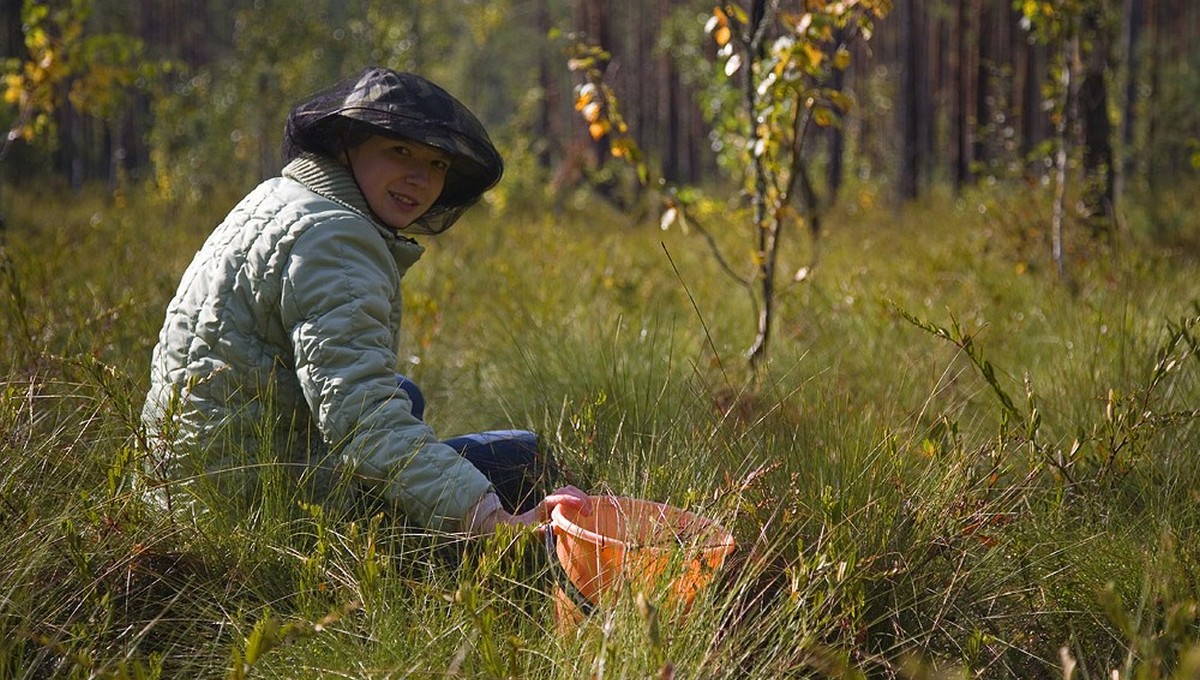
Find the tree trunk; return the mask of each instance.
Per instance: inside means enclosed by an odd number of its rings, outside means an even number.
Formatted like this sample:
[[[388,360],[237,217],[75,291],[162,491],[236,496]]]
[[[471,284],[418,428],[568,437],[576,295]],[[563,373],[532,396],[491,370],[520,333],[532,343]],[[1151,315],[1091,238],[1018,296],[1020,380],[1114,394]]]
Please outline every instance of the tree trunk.
[[[930,147],[932,142],[932,112],[931,98],[925,3],[921,0],[902,0],[899,5],[901,71],[903,83],[899,106],[902,147],[898,181],[899,197],[902,201],[918,198],[927,177]]]
[[[636,102],[633,106],[624,108],[626,117],[643,151],[648,154],[658,155],[662,147],[662,118],[657,110],[657,99],[649,95],[661,88],[660,72],[653,68],[653,49],[654,33],[651,29],[655,25],[649,13],[655,7],[639,1],[626,9],[632,14],[625,15],[623,24],[619,18],[616,25],[626,27],[627,38],[631,44],[631,66],[638,71],[638,75],[628,80],[626,101]]]
[[[930,2],[918,2],[913,6],[918,10],[916,20],[918,53],[918,86],[916,92],[919,154],[918,159],[919,176],[918,185],[918,192],[929,185],[935,165],[936,153],[935,146],[936,132],[935,83],[933,70],[937,60],[936,47],[932,38]]]
[[[1079,89],[1080,122],[1083,134],[1083,177],[1082,198],[1085,216],[1093,238],[1110,238],[1114,229],[1114,202],[1113,156],[1111,139],[1112,127],[1108,114],[1108,99],[1105,75],[1109,62],[1109,40],[1103,27],[1099,9],[1093,6],[1083,12],[1081,39],[1091,45],[1083,59],[1083,71]]]
[[[1026,43],[1021,114],[1021,153],[1028,163],[1027,167],[1033,179],[1044,176],[1044,169],[1037,158],[1033,156],[1034,152],[1048,137],[1047,118],[1043,109],[1044,97],[1042,93],[1042,84],[1047,80],[1047,50],[1043,45]]]
[[[1137,162],[1134,140],[1134,135],[1140,59],[1138,52],[1140,48],[1139,42],[1144,13],[1143,0],[1125,0],[1124,7],[1123,36],[1123,48],[1125,60],[1125,77],[1124,100],[1122,104],[1121,135],[1122,149],[1114,193],[1119,197],[1127,191],[1129,179],[1133,177]]]
[[[554,106],[556,100],[554,93],[556,88],[554,74],[559,69],[557,64],[552,65],[550,51],[544,47],[540,52],[538,63],[538,81],[541,92],[538,115],[533,132],[535,136],[535,145],[539,167],[547,171],[553,166],[551,142],[554,138],[551,122],[556,118]],[[539,35],[548,35],[552,27],[548,5],[549,0],[537,0],[535,10],[535,21]]]
[[[1164,49],[1162,45],[1164,38],[1161,17],[1158,11],[1153,11],[1146,42],[1150,46],[1147,52],[1150,62],[1147,66],[1146,71],[1148,81],[1147,86],[1151,97],[1157,97],[1162,86],[1160,73],[1162,66]],[[1149,206],[1157,208],[1157,198],[1160,187],[1161,161],[1154,155],[1149,155],[1146,160],[1145,179],[1150,197]],[[1147,109],[1146,122],[1146,140],[1144,146],[1149,149],[1154,149],[1157,145],[1160,126],[1160,116],[1154,106]]]
[[[899,196],[902,201],[915,200],[919,191],[920,146],[919,141],[919,106],[917,90],[920,82],[918,67],[922,52],[918,43],[915,5],[920,0],[901,0],[898,4],[901,33],[900,47],[901,51],[903,84],[899,107],[902,150],[898,182]]]
[[[839,189],[843,179],[844,169],[845,139],[845,117],[839,125],[830,126],[827,131],[827,140],[828,160],[826,170],[827,193],[829,204],[832,205],[836,200]],[[829,85],[832,90],[842,91],[846,83],[846,71],[839,69],[834,69]]]
[[[973,150],[972,156],[974,162],[986,164],[993,160],[989,142],[993,134],[992,90],[993,91],[991,70],[994,64],[994,33],[997,27],[994,15],[994,3],[984,3],[979,12],[978,35],[978,52],[974,65],[976,74],[973,92],[975,99]]]
[[[25,47],[21,13],[22,3],[18,2],[5,2],[0,9],[0,59],[11,58],[27,58],[28,54]]]
[[[758,274],[761,296],[756,337],[748,352],[749,364],[756,374],[766,365],[773,322],[774,302],[774,273],[771,246],[778,229],[768,229],[766,203],[766,171],[762,157],[756,154],[753,159],[754,193],[752,200],[753,224],[757,233]],[[758,127],[754,122],[758,116],[758,104],[757,89],[753,76],[756,64],[761,57],[761,46],[751,43],[746,64],[740,69],[743,80],[743,104],[750,121],[746,139],[752,144],[758,140]],[[766,9],[766,0],[752,0],[748,33],[753,37],[764,18]]]
[[[972,4],[964,0],[959,2],[956,17],[956,80],[953,124],[955,145],[954,168],[954,180],[956,189],[960,189],[971,181],[971,169],[973,144],[972,140],[973,128],[970,102],[971,80],[970,56],[971,18],[975,13]]]
[[[681,86],[670,51],[665,50],[656,58],[660,81],[657,104],[664,126],[660,156],[663,177],[669,181],[676,183],[686,180],[682,175],[683,160],[680,155],[681,145],[681,135],[685,132],[680,102],[684,100],[681,91]],[[671,11],[671,0],[658,0],[657,26],[662,26],[669,19]],[[694,179],[689,177],[687,181]]]

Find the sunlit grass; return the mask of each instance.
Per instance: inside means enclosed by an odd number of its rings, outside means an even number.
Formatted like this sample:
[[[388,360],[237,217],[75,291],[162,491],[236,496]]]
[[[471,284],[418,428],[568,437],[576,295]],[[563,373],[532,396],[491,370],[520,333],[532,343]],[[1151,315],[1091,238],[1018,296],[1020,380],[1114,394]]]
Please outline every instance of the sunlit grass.
[[[150,349],[180,272],[234,197],[196,206],[159,204],[140,195],[5,193],[4,276],[0,283],[0,546],[0,677],[379,677],[422,675],[561,677],[657,675],[668,665],[682,677],[832,676],[927,677],[937,668],[992,677],[1054,677],[1064,649],[1090,677],[1183,664],[1196,634],[1197,548],[1200,431],[1199,272],[1194,254],[1136,220],[1113,248],[1072,240],[1068,264],[1076,292],[1056,278],[1040,230],[1047,214],[1037,194],[994,191],[891,210],[867,190],[851,189],[829,225],[816,271],[783,288],[769,371],[754,384],[741,354],[753,338],[754,310],[744,291],[725,278],[697,235],[631,222],[598,204],[492,214],[482,208],[429,247],[406,281],[405,351],[399,366],[427,391],[430,421],[443,435],[501,426],[537,429],[571,481],[594,490],[663,501],[711,515],[734,531],[740,549],[685,619],[671,620],[632,594],[565,635],[555,626],[543,548],[534,535],[504,535],[470,544],[425,534],[393,518],[339,517],[285,502],[288,490],[275,487],[253,512],[185,520],[150,511],[134,487],[143,451],[138,423]],[[748,263],[750,241],[736,207],[710,206],[707,222],[734,260]],[[810,258],[799,227],[785,252],[784,279]]]

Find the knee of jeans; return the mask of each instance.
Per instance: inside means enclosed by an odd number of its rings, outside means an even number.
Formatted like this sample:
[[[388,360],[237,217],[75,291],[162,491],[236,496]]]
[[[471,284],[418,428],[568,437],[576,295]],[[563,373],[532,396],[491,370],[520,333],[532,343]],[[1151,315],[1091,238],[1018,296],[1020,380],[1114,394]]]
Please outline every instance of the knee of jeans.
[[[404,391],[409,397],[411,404],[411,411],[414,417],[422,420],[425,408],[425,400],[423,394],[415,382],[402,375],[397,375],[397,386]]]
[[[456,448],[479,447],[488,447],[510,449],[527,449],[536,452],[540,447],[538,434],[532,431],[520,430],[491,430],[487,431],[457,436],[447,442],[453,441]]]

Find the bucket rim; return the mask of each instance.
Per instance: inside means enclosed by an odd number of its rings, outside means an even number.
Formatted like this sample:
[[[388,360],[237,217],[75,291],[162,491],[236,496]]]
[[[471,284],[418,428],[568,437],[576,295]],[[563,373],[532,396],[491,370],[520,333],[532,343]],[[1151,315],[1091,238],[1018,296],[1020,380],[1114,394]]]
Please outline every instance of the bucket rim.
[[[722,550],[727,554],[733,550],[735,545],[732,533],[727,530],[720,523],[694,512],[655,501],[611,495],[595,495],[589,497],[593,504],[604,503],[619,507],[621,501],[625,501],[653,507],[661,511],[667,511],[684,517],[699,524],[706,530],[716,529],[710,533],[721,540],[713,542],[706,542],[695,547],[703,551]],[[555,505],[551,512],[551,523],[553,528],[602,548],[616,547],[628,550],[669,548],[678,546],[667,541],[659,543],[634,543],[603,535],[583,527],[568,519],[563,512],[561,505]]]

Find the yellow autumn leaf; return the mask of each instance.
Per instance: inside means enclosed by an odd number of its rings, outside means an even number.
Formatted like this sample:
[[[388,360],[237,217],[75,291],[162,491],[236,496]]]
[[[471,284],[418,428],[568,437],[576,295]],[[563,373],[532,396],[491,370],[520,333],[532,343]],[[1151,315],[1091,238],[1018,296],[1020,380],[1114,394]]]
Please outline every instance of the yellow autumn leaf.
[[[723,28],[728,26],[728,17],[719,5],[713,9],[713,15],[707,21],[705,27],[706,32],[713,33],[719,28]]]
[[[731,30],[726,26],[720,26],[714,31],[713,36],[717,44],[722,47],[728,43],[731,37]]]
[[[814,69],[820,66],[825,56],[823,51],[818,47],[810,43],[804,43],[802,46],[812,68]]]
[[[610,127],[607,121],[600,120],[589,124],[588,129],[591,136],[594,140],[598,140],[605,136],[609,131]]]
[[[7,74],[4,79],[5,86],[4,101],[9,104],[16,104],[21,102],[25,98],[24,79],[18,74]]]
[[[842,46],[837,49],[834,59],[834,66],[839,70],[845,70],[850,65],[851,57],[850,51],[843,46]]]
[[[631,139],[627,137],[615,136],[610,143],[610,152],[613,157],[617,158],[628,159],[632,162],[636,160],[639,154],[635,142]]]

